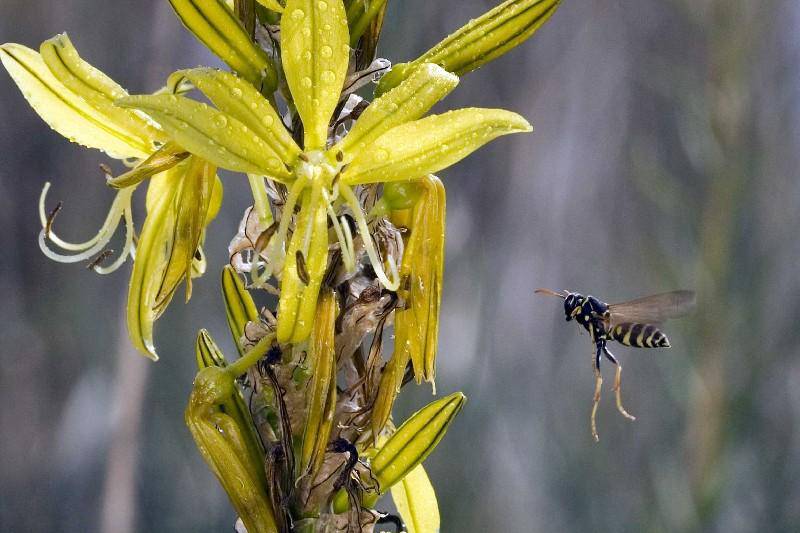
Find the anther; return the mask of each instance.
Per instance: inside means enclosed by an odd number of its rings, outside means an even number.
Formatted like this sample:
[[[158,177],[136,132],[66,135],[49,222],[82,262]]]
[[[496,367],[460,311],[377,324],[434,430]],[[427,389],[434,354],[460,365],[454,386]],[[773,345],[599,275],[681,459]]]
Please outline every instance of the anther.
[[[107,249],[102,252],[93,260],[87,265],[87,270],[93,270],[100,265],[115,252],[111,249]]]
[[[296,259],[297,271],[298,276],[302,282],[307,286],[310,282],[310,277],[307,271],[306,266],[305,259],[301,250],[297,250],[295,255]]]
[[[50,212],[47,217],[46,221],[45,230],[45,236],[49,238],[53,222],[56,216],[63,206],[63,202],[59,201],[56,205]]]

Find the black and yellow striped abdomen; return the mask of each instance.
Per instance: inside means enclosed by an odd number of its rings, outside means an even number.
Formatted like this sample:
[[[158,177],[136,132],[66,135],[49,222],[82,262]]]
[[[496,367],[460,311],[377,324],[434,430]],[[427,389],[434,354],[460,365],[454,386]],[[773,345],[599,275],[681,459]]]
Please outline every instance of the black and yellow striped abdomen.
[[[609,333],[610,338],[620,343],[628,346],[646,348],[671,347],[667,338],[655,325],[636,323],[623,323],[614,326]]]

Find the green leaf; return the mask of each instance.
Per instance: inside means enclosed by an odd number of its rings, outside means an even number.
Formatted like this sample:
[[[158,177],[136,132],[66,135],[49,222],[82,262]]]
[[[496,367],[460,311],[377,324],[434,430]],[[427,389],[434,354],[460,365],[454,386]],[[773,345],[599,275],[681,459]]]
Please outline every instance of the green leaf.
[[[0,60],[22,92],[29,104],[50,127],[71,141],[90,148],[100,149],[116,159],[135,158],[146,158],[155,148],[151,145],[144,145],[140,139],[131,136],[116,126],[113,119],[91,105],[64,85],[49,69],[39,53],[22,45],[11,43],[0,45]]]
[[[380,493],[384,493],[426,459],[443,437],[453,420],[465,403],[466,397],[459,391],[429,404],[406,420],[379,450],[371,462],[372,473],[378,481]]]
[[[457,162],[496,137],[512,133],[532,131],[532,127],[523,117],[510,111],[495,109],[467,108],[428,117],[398,126],[385,133],[370,145],[370,149],[363,152],[346,168],[341,177],[342,182],[351,185],[378,182],[409,180],[441,170]]]
[[[258,312],[252,297],[245,287],[241,278],[229,264],[223,268],[221,283],[227,321],[235,344],[240,355],[244,355],[244,349],[241,345],[240,340],[244,333],[247,322],[258,320]]]
[[[336,317],[338,313],[335,292],[326,289],[320,296],[309,345],[308,358],[312,374],[311,379],[307,386],[307,416],[301,444],[299,472],[301,476],[308,474],[313,478],[322,466],[334,421],[336,405],[336,352],[334,344]]]
[[[295,105],[303,123],[305,135],[305,150],[325,149],[328,137],[328,126],[338,102],[347,71],[349,60],[348,32],[346,16],[342,0],[288,0],[281,21],[281,55],[285,74]]]
[[[458,77],[433,64],[424,64],[415,68],[411,75],[397,87],[372,102],[358,119],[350,132],[335,146],[329,151],[333,156],[340,150],[344,155],[344,162],[348,163],[371,144],[376,139],[392,128],[421,117],[434,105],[452,91],[458,84]]]
[[[209,68],[198,68],[179,71],[171,75],[168,85],[177,85],[181,78],[187,79],[213,102],[217,108],[245,125],[260,137],[284,163],[291,165],[300,153],[300,149],[284,126],[281,118],[268,101],[250,84],[231,73]]]
[[[168,142],[160,148],[149,157],[131,170],[117,177],[108,180],[106,184],[115,189],[121,189],[135,185],[154,175],[167,170],[171,168],[191,155],[181,147],[172,142]]]
[[[169,0],[182,23],[205,45],[233,69],[250,82],[258,89],[268,93],[274,92],[277,85],[277,79],[275,68],[264,50],[254,43],[231,10],[218,0]]]
[[[440,518],[436,494],[424,467],[420,464],[408,473],[399,484],[394,485],[391,490],[392,499],[407,528],[407,533],[437,533],[440,528]]]
[[[239,172],[267,175],[280,181],[290,179],[290,174],[275,151],[259,136],[240,121],[223,112],[215,110],[207,105],[183,97],[172,95],[142,95],[127,97],[117,101],[117,105],[139,109],[145,112],[158,122],[172,139],[189,151],[211,162],[220,167]]]
[[[461,75],[476,69],[488,62],[502,55],[526,40],[555,12],[561,0],[507,0],[481,16],[472,20],[415,60],[410,64],[436,63],[451,72]],[[375,94],[381,94],[400,83],[409,73],[409,64],[397,64],[381,80]]]

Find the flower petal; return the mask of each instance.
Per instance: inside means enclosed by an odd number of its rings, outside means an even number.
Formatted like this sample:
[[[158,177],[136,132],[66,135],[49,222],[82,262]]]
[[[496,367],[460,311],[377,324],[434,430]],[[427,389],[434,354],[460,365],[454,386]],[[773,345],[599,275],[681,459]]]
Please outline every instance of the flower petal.
[[[458,77],[433,64],[424,64],[415,68],[411,75],[398,86],[372,102],[361,115],[344,139],[328,151],[334,155],[340,151],[344,153],[344,162],[348,163],[382,134],[395,127],[421,117],[434,105],[452,91],[458,84]]]
[[[406,352],[405,360],[411,359],[417,384],[424,380],[430,382],[434,381],[444,260],[445,224],[445,190],[440,180],[434,176],[428,176],[419,182],[423,192],[415,204],[410,221],[407,225],[410,233],[404,252],[400,273],[407,288],[401,293],[406,302],[406,308],[395,312],[396,350]]]
[[[426,459],[443,437],[447,429],[466,401],[466,397],[459,391],[429,404],[406,420],[379,450],[371,462],[372,473],[378,481],[380,493],[384,493]]]
[[[327,262],[328,237],[326,204],[320,195],[316,195],[311,191],[305,191],[303,198],[301,209],[290,244],[282,274],[280,299],[278,305],[278,314],[277,337],[279,342],[299,343],[308,338],[312,329],[319,291]],[[301,253],[305,264],[298,266],[298,257]]]
[[[449,71],[461,75],[471,71],[500,56],[527,40],[556,10],[562,0],[507,0],[476,19],[472,20],[411,63],[398,64],[385,76],[381,80],[375,94],[381,94],[400,83],[409,73],[412,65],[428,62],[440,65]]]
[[[306,150],[325,149],[328,136],[328,126],[339,99],[349,62],[348,29],[346,15],[342,0],[288,0],[281,21],[281,37],[282,59],[285,74],[295,105],[304,125],[305,138],[304,143]]]
[[[209,68],[196,68],[176,72],[170,78],[168,85],[176,84],[179,78],[187,79],[213,102],[217,108],[239,121],[260,137],[273,150],[284,163],[292,164],[301,150],[284,126],[281,118],[269,102],[250,84],[231,73]]]
[[[124,89],[103,73],[82,59],[66,34],[60,34],[43,42],[40,47],[40,55],[53,75],[72,92],[82,98],[109,119],[119,131],[129,137],[132,142],[149,152],[153,150],[152,140],[164,141],[166,136],[142,116],[131,110],[121,109],[113,104],[114,100],[129,95]]]
[[[391,495],[397,509],[407,528],[407,533],[427,533],[438,532],[440,528],[440,518],[436,493],[424,468],[421,464],[408,473],[399,484],[394,485],[391,489]]]
[[[171,95],[143,95],[128,97],[118,100],[116,105],[140,109],[156,120],[175,141],[189,151],[207,160],[220,167],[235,171],[267,175],[279,181],[289,179],[290,174],[275,151],[262,139],[243,123],[227,114],[213,109],[207,105],[183,97]]]
[[[334,291],[324,290],[319,299],[309,346],[308,359],[310,363],[312,375],[307,387],[307,414],[300,452],[300,464],[299,472],[301,476],[308,474],[313,477],[322,465],[332,428],[336,406],[336,351],[334,346],[335,324],[338,310]]]
[[[234,14],[220,0],[169,0],[172,6],[182,23],[207,47],[233,69],[259,89],[264,89],[268,93],[273,92],[277,84],[276,70],[265,51],[252,41]]]
[[[100,149],[110,156],[118,159],[147,157],[153,148],[142,143],[140,139],[134,138],[117,128],[112,119],[104,114],[67,88],[49,69],[39,53],[22,45],[11,43],[0,45],[0,60],[20,89],[30,105],[50,127],[71,141],[90,148]]]
[[[468,108],[431,116],[395,127],[381,136],[356,158],[342,173],[341,182],[348,184],[359,184],[413,179],[445,168],[457,162],[496,137],[512,133],[532,131],[531,125],[522,117],[510,111],[495,109]]]
[[[213,166],[193,156],[187,161],[151,178],[146,201],[148,212],[138,244],[128,293],[127,320],[129,335],[135,347],[154,360],[157,356],[153,340],[153,324],[163,312],[171,299],[177,285],[183,279],[190,280],[191,268],[204,226],[215,182]]]

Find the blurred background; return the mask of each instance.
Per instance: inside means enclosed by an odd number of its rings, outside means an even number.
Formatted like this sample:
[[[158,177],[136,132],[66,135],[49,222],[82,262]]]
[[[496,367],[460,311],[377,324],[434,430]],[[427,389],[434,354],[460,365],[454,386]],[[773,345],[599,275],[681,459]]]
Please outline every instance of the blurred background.
[[[441,394],[463,389],[470,402],[426,465],[439,494],[444,532],[523,531],[800,531],[800,238],[800,4],[795,0],[599,0],[592,2],[567,1],[531,41],[464,79],[442,108],[479,106],[512,108],[534,122],[535,134],[502,138],[441,175],[448,190],[448,240],[437,387]],[[46,260],[37,247],[37,201],[43,182],[53,181],[50,202],[66,201],[57,224],[63,236],[75,240],[94,235],[112,198],[97,167],[104,155],[69,144],[37,118],[4,71],[0,76],[0,424],[0,530],[38,532],[231,531],[235,514],[195,449],[182,417],[194,373],[193,342],[196,329],[206,326],[218,340],[228,340],[217,277],[250,190],[228,176],[225,204],[208,237],[209,275],[197,283],[191,305],[174,304],[155,329],[162,359],[156,365],[133,353],[124,332],[124,300],[130,266],[106,277]],[[0,39],[32,45],[67,30],[81,54],[134,93],[155,90],[174,69],[217,62],[179,24],[165,0],[129,2],[1,0]],[[667,325],[672,350],[613,349],[625,367],[622,397],[637,421],[628,423],[614,409],[611,368],[605,364],[606,388],[598,415],[600,443],[590,439],[589,414],[593,389],[589,338],[564,321],[560,302],[532,295],[537,286],[584,292],[612,302],[683,287],[699,291],[697,314]],[[397,62],[413,58],[468,20],[498,3],[494,0],[391,1],[380,54]],[[401,417],[431,400],[429,387],[403,394]]]

